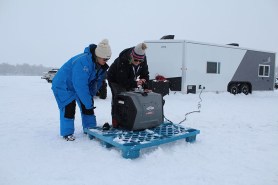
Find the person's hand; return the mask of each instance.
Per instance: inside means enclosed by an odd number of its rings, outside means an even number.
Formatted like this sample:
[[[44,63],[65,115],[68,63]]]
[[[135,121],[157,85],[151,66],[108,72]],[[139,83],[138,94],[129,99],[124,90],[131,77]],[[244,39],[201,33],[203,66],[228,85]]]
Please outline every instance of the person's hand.
[[[145,79],[139,79],[137,82],[137,86],[144,84],[146,81]]]

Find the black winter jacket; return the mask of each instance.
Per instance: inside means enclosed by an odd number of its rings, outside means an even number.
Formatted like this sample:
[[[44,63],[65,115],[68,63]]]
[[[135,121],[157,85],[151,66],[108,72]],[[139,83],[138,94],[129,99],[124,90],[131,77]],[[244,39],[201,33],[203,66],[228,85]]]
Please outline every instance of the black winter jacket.
[[[124,50],[120,53],[118,58],[116,58],[112,65],[110,67],[107,73],[107,76],[108,82],[116,83],[120,85],[128,90],[130,90],[137,87],[137,83],[135,79],[139,76],[139,79],[145,79],[147,83],[149,80],[149,73],[148,69],[147,60],[145,56],[144,61],[138,65],[139,68],[137,69],[136,76],[135,76],[133,67],[132,63],[130,63],[131,58],[130,57],[131,52],[134,47],[130,48],[128,48]],[[144,87],[147,88],[147,86]]]

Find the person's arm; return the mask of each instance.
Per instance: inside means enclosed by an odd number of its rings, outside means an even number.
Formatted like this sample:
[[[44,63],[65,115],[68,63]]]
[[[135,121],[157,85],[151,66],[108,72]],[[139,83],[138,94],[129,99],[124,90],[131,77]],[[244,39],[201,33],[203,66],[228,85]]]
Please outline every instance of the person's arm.
[[[74,64],[72,72],[72,82],[78,97],[85,106],[87,110],[93,108],[92,98],[93,98],[90,94],[88,81],[90,74],[89,66],[84,62],[82,61],[78,61]],[[83,64],[84,63],[86,64]]]
[[[145,59],[145,60],[142,66],[141,74],[140,75],[140,80],[141,78],[144,82],[142,85],[144,89],[148,89],[149,88],[148,84],[149,80],[149,73],[148,66],[146,58]]]
[[[119,60],[117,67],[117,74],[116,72],[117,77],[117,81],[121,86],[127,88],[125,89],[135,88],[137,87],[137,83],[134,79],[130,78],[129,79],[130,68],[129,70],[129,65],[128,63],[120,62]]]
[[[107,78],[107,70],[109,67],[106,63],[105,65],[101,67],[101,73],[99,79],[98,77],[97,86],[97,91],[100,91],[98,90],[102,87],[103,83],[103,80]]]

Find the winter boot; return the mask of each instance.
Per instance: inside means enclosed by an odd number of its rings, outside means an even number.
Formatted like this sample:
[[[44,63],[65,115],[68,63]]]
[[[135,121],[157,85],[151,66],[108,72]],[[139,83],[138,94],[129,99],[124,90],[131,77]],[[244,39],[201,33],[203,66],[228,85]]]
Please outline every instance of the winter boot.
[[[106,122],[103,126],[102,129],[104,130],[108,130],[112,127],[109,125],[110,124]]]
[[[71,133],[71,135],[64,136],[63,139],[65,139],[67,141],[74,141],[75,139],[75,135],[74,137]]]

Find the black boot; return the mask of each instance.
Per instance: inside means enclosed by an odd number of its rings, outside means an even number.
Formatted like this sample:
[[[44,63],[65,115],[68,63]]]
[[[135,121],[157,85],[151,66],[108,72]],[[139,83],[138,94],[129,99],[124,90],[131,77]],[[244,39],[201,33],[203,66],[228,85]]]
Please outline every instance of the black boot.
[[[108,130],[112,127],[109,125],[110,124],[106,122],[103,126],[102,129],[104,130]]]

